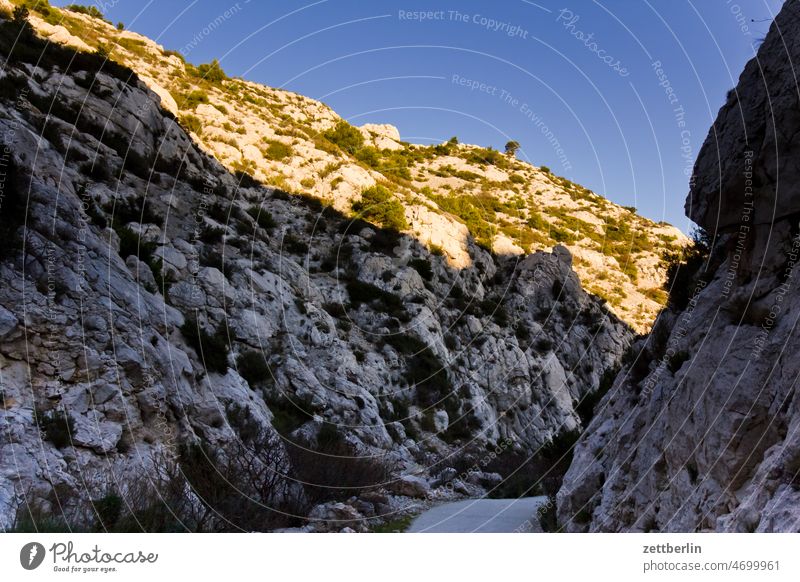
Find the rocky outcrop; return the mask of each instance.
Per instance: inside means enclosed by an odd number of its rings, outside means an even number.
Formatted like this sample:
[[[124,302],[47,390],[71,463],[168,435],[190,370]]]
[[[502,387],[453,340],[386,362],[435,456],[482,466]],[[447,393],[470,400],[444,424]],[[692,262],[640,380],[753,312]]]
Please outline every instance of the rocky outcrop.
[[[367,124],[354,129],[326,104],[294,93],[227,76],[219,68],[211,78],[178,54],[135,32],[117,29],[106,21],[76,11],[31,5],[30,21],[40,34],[55,42],[108,53],[113,60],[130,67],[161,99],[162,106],[175,114],[190,131],[197,144],[231,172],[246,172],[265,183],[287,191],[304,192],[348,214],[365,189],[380,183],[388,186],[395,199],[404,206],[408,231],[430,248],[442,251],[455,269],[470,265],[469,243],[461,231],[468,230],[485,246],[499,254],[522,255],[564,244],[575,257],[574,268],[585,289],[607,301],[609,309],[639,333],[647,333],[664,303],[665,256],[676,253],[689,241],[677,228],[639,216],[633,208],[620,206],[563,177],[492,149],[449,141],[442,144],[422,145],[403,142],[397,128],[387,124]],[[350,133],[363,138],[363,146],[325,137],[342,122]]]
[[[800,335],[796,330],[800,311],[800,275],[797,264],[800,253],[800,205],[798,84],[792,65],[800,60],[800,1],[787,0],[755,58],[748,64],[735,90],[730,93],[697,160],[694,183],[686,203],[687,215],[707,231],[711,242],[708,256],[695,256],[677,277],[670,308],[661,315],[649,337],[635,345],[624,367],[575,450],[574,459],[558,496],[558,520],[568,531],[800,531],[800,394],[798,390]]]
[[[470,263],[459,269],[412,237],[349,218],[312,198],[261,185],[245,174],[234,175],[198,146],[156,95],[133,72],[100,56],[75,53],[21,34],[32,50],[15,52],[1,68],[0,134],[4,139],[3,230],[6,244],[0,270],[0,527],[32,513],[93,524],[97,517],[85,502],[117,495],[128,501],[142,498],[143,476],[160,486],[161,503],[205,529],[264,528],[255,518],[267,507],[279,507],[282,516],[310,516],[311,530],[330,517],[347,525],[393,515],[411,498],[437,499],[455,492],[474,495],[496,482],[487,477],[478,485],[436,477],[478,459],[499,445],[527,454],[580,423],[575,403],[598,388],[603,372],[617,364],[633,333],[596,298],[583,291],[566,247],[519,257],[498,257],[463,236]],[[337,467],[351,481],[349,490],[325,491],[331,459],[343,459]],[[17,39],[18,24],[0,23],[0,33]],[[150,506],[135,511],[136,524],[153,513]],[[234,495],[224,486],[244,473]],[[244,513],[244,496],[259,503]]]

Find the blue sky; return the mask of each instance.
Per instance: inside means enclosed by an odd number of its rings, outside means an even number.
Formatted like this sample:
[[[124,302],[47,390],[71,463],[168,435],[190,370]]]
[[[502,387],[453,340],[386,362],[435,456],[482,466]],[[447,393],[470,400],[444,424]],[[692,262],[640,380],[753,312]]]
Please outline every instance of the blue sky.
[[[104,11],[108,18],[155,39],[168,48],[181,50],[191,62],[201,63],[218,57],[228,73],[321,99],[354,124],[387,123],[396,124],[405,140],[421,143],[441,142],[455,135],[463,142],[502,148],[510,138],[521,142],[520,157],[582,184],[620,204],[634,206],[646,217],[671,222],[686,232],[692,227],[682,212],[692,163],[721,104],[782,4],[782,0],[621,0],[385,1],[329,0],[283,1],[106,0]]]

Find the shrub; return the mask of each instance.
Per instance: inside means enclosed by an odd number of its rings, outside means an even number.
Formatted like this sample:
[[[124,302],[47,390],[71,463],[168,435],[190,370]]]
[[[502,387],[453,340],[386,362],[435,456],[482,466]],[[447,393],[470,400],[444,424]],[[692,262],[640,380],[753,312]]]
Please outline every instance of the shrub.
[[[108,204],[104,208],[107,212],[112,213],[112,227],[124,226],[130,223],[145,224],[158,224],[161,218],[153,211],[152,206],[147,204],[144,196],[139,196],[131,199],[121,201],[115,204]]]
[[[35,420],[43,434],[44,438],[52,443],[55,447],[60,449],[65,447],[72,442],[72,436],[75,430],[75,421],[65,410],[54,410],[43,412],[39,410],[34,411]]]
[[[613,385],[619,371],[619,367],[612,367],[605,370],[599,384],[598,388],[593,392],[585,394],[582,399],[578,402],[575,408],[581,420],[583,427],[587,427],[594,415],[594,410],[597,404],[605,395]]]
[[[323,135],[329,142],[333,143],[346,152],[352,155],[356,153],[364,144],[364,137],[360,131],[344,120],[340,120],[333,128],[325,132]]]
[[[21,24],[26,22],[30,15],[29,10],[26,6],[15,6],[12,13],[13,22],[16,24]]]
[[[64,7],[64,8],[70,11],[84,14],[97,19],[101,20],[105,22],[110,23],[105,17],[100,9],[93,5],[86,6],[77,4],[70,4]]]
[[[252,387],[264,382],[270,381],[272,377],[270,368],[263,353],[256,351],[250,350],[239,355],[236,362],[238,372],[248,383]]]
[[[391,229],[382,229],[374,233],[370,240],[370,251],[390,256],[394,256],[395,249],[400,242],[402,236],[399,231]],[[354,227],[351,232],[358,232],[359,228]],[[364,223],[365,226],[369,223]]]
[[[215,268],[224,274],[226,278],[230,279],[233,274],[233,265],[230,259],[226,259],[224,254],[211,246],[204,246],[200,253],[199,260],[200,265],[206,267]]]
[[[202,130],[203,128],[202,123],[199,118],[193,115],[189,114],[181,116],[180,120],[180,124],[184,129],[186,131],[198,135],[202,135]]]
[[[311,419],[311,415],[307,413],[300,407],[284,398],[269,401],[267,403],[272,415],[272,425],[278,433],[285,437],[289,435],[306,422]]]
[[[196,108],[200,104],[204,104],[209,103],[209,98],[207,93],[203,91],[199,90],[193,90],[188,94],[180,105],[184,108],[188,109],[192,109]]]
[[[364,303],[371,304],[376,301],[381,303],[384,308],[391,314],[400,316],[404,307],[401,299],[396,296],[377,287],[371,284],[356,280],[347,283],[346,288],[352,304],[356,307]]]
[[[92,501],[91,504],[97,518],[97,523],[93,529],[96,531],[106,532],[113,531],[123,513],[124,505],[124,501],[117,493],[109,493],[101,498]]]
[[[276,161],[280,161],[288,157],[292,156],[293,152],[292,147],[279,141],[267,140],[268,145],[263,155],[270,160]]]
[[[207,215],[215,221],[221,224],[228,224],[234,213],[234,205],[224,205],[221,201],[217,201],[207,208]]]
[[[270,212],[258,205],[253,205],[247,211],[250,216],[254,218],[259,227],[269,230],[274,228],[278,225]]]
[[[181,52],[173,50],[164,50],[164,55],[168,57],[172,57],[172,56],[176,57],[185,63],[185,58],[183,54]]]
[[[669,293],[668,306],[681,311],[687,307],[692,297],[696,283],[708,274],[702,269],[707,261],[713,245],[709,235],[702,229],[698,229],[692,234],[693,244],[681,253],[664,257],[668,264],[665,288]]]
[[[209,63],[198,65],[196,68],[196,76],[197,76],[211,83],[219,83],[228,79],[228,77],[222,68],[218,60],[214,59]]]
[[[433,277],[433,270],[430,261],[426,259],[419,258],[417,259],[412,259],[409,263],[410,266],[414,268],[425,281],[431,281]]]
[[[391,474],[391,468],[384,460],[361,455],[355,446],[348,442],[335,426],[325,423],[318,434],[316,446],[310,447],[290,442],[288,446],[294,477],[302,483],[310,505],[314,505],[331,500],[344,500],[369,490],[373,490],[386,483]]]
[[[293,235],[288,234],[284,236],[282,247],[284,249],[291,254],[303,255],[307,254],[309,250],[308,244]]]
[[[422,352],[428,348],[427,344],[413,336],[406,334],[394,334],[386,337],[386,343],[393,347],[402,354],[407,355],[413,355]]]
[[[442,195],[431,196],[443,211],[453,214],[463,220],[477,244],[491,249],[492,241],[497,231],[496,222],[496,214],[494,208],[494,200],[490,197],[478,197],[471,195],[448,196]]]
[[[360,200],[353,203],[352,208],[364,219],[386,228],[399,231],[409,228],[403,205],[384,187],[379,184],[363,191]]]
[[[199,238],[204,244],[215,244],[221,242],[226,229],[209,225],[204,225],[200,233]]]
[[[222,323],[213,334],[209,334],[201,328],[196,319],[188,318],[181,327],[181,331],[189,346],[194,349],[209,371],[223,374],[227,373],[229,348],[226,325]]]
[[[296,495],[297,490],[287,478],[288,458],[280,440],[251,418],[241,418],[249,428],[245,438],[224,447],[212,445],[203,441],[183,447],[179,456],[180,470],[199,504],[197,522],[199,526],[198,531],[240,532],[245,531],[267,531],[291,524],[294,520],[286,515],[297,515],[305,510]],[[250,416],[249,409],[243,415]]]
[[[329,302],[323,304],[323,309],[329,314],[333,317],[338,318],[343,318],[347,316],[347,312],[345,307],[340,303]]]
[[[488,148],[480,148],[470,152],[466,159],[468,163],[482,166],[491,165],[502,167],[508,163],[504,155],[490,147]]]

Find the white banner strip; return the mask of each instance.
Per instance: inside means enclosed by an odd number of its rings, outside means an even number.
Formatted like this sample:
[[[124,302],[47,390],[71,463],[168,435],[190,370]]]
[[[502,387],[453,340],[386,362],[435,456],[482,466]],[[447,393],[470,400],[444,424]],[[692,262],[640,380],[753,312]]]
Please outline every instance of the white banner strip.
[[[759,581],[800,580],[797,534],[635,534],[621,535],[599,534],[371,534],[209,534],[203,535],[171,534],[67,535],[4,534],[0,536],[0,570],[3,580],[36,580],[95,579],[121,581],[164,580],[270,580],[383,581],[436,580],[479,581],[556,578],[562,580],[592,579],[626,580],[750,580]]]

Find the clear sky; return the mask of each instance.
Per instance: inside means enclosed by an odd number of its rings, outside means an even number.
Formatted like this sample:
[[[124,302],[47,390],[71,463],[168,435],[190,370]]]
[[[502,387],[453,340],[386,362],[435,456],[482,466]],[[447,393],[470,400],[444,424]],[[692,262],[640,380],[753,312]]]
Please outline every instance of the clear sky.
[[[228,74],[291,90],[323,101],[354,124],[390,123],[398,127],[404,140],[420,143],[440,142],[456,135],[462,142],[502,148],[511,138],[521,143],[520,157],[582,184],[620,204],[636,207],[648,218],[669,221],[688,233],[691,226],[682,211],[692,164],[724,99],[765,33],[782,0],[434,0],[382,1],[330,0],[106,0],[98,3],[110,19],[155,39],[168,48],[182,51],[190,62],[201,63],[218,57]]]

